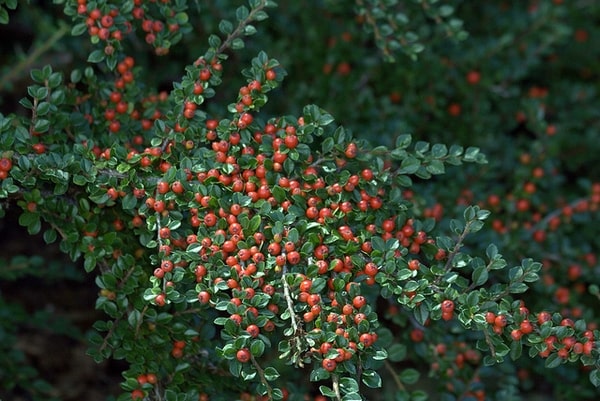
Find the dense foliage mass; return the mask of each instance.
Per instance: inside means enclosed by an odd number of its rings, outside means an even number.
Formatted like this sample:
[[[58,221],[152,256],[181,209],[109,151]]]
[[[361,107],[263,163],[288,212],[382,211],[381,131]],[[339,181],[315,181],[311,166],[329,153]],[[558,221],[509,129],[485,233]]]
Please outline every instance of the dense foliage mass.
[[[77,262],[79,270],[55,268],[32,255],[11,255],[3,259],[0,279],[15,286],[31,276],[60,278],[93,274],[99,293],[94,307],[104,314],[87,336],[90,357],[98,361],[125,360],[121,394],[106,394],[107,400],[179,400],[516,400],[535,392],[566,400],[597,399],[600,380],[598,339],[598,208],[600,204],[600,172],[595,160],[599,144],[598,88],[600,7],[593,2],[552,0],[467,2],[429,0],[340,2],[251,1],[191,2],[180,0],[54,0],[55,5],[17,6],[17,0],[0,0],[0,20],[9,30],[26,20],[33,38],[32,50],[20,56],[12,47],[0,70],[0,197],[1,217],[18,216],[18,223]],[[0,296],[0,397],[23,392],[36,401],[54,399],[52,384],[39,379],[15,343],[22,325],[41,324]]]

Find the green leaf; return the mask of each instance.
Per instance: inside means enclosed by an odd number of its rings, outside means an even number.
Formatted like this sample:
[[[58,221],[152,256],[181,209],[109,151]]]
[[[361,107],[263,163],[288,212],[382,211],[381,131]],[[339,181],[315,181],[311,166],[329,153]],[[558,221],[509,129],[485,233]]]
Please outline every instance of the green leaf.
[[[428,172],[433,175],[437,175],[444,174],[445,172],[445,167],[442,161],[438,160],[431,160],[430,163],[425,166],[427,172]]]
[[[245,45],[243,40],[239,38],[235,38],[231,43],[231,48],[234,50],[238,50],[244,48]]]
[[[512,360],[516,360],[520,357],[522,353],[522,349],[523,345],[522,346],[522,341],[513,341],[510,346],[510,356]]]
[[[600,387],[600,371],[599,369],[595,369],[589,372],[589,378],[592,384],[596,387]]]
[[[331,398],[335,398],[336,397],[336,393],[330,388],[326,386],[322,385],[319,388],[320,391],[323,396]]]
[[[412,156],[407,156],[401,163],[400,167],[398,171],[399,174],[412,174],[416,173],[419,169],[421,165],[420,161],[414,157]]]
[[[514,283],[510,284],[508,289],[510,292],[511,293],[523,293],[527,291],[528,290],[528,286],[524,283]]]
[[[320,367],[319,368],[313,369],[310,374],[310,381],[320,381],[328,379],[330,377],[330,373],[324,369]],[[283,351],[282,350],[280,346],[280,351]],[[280,345],[281,346],[281,342]]]
[[[103,50],[97,49],[92,52],[88,57],[87,61],[91,63],[98,63],[104,60],[105,58],[105,54]]]
[[[399,376],[400,380],[404,383],[409,384],[413,384],[417,382],[419,378],[420,374],[419,373],[416,369],[410,368],[406,368]]]
[[[135,327],[137,326],[141,319],[141,312],[135,309],[129,314],[128,318],[128,322],[130,326]]]
[[[273,381],[277,379],[280,375],[278,371],[273,367],[269,366],[264,369],[264,375],[267,381]]]
[[[219,30],[223,33],[228,35],[232,33],[233,31],[233,24],[229,21],[225,20],[221,20],[219,24]]]
[[[419,390],[415,390],[417,391],[412,392],[410,398],[411,401],[426,401],[429,397],[429,396],[425,391]]]
[[[490,260],[494,259],[497,257],[498,253],[498,249],[496,245],[494,244],[490,244],[486,249],[486,254]]]
[[[133,194],[129,193],[122,199],[122,206],[124,210],[129,210],[134,209],[137,204],[137,199]]]
[[[8,24],[9,20],[9,15],[6,9],[5,9],[0,6],[0,24]]]
[[[489,274],[486,267],[482,266],[477,268],[473,271],[472,277],[473,285],[478,286],[483,285],[488,279]]]
[[[87,255],[84,260],[84,268],[87,273],[89,273],[95,269],[96,265],[96,261],[95,257],[91,255]]]
[[[372,370],[364,370],[362,376],[362,382],[368,387],[373,388],[377,388],[381,387],[382,383],[381,377],[380,376],[376,371]]]
[[[247,19],[249,15],[249,11],[247,7],[243,6],[241,6],[236,9],[236,17],[239,22],[243,21]]]
[[[429,310],[426,304],[424,303],[420,303],[414,310],[414,315],[417,320],[420,324],[424,325],[427,320],[429,317]]]
[[[329,137],[325,139],[322,144],[322,153],[325,154],[329,154],[332,150],[334,146],[334,139],[331,137]]]
[[[354,378],[348,377],[342,377],[339,381],[340,389],[345,393],[354,393],[358,392],[359,387],[357,382]]]
[[[250,350],[253,356],[256,357],[260,357],[264,352],[265,348],[265,344],[262,340],[258,339],[256,339],[251,343]]]
[[[434,144],[431,151],[432,156],[437,159],[445,157],[448,153],[448,150],[445,144]]]
[[[406,357],[407,353],[407,349],[405,345],[404,344],[396,343],[391,346],[388,350],[388,357],[390,361],[394,362],[398,362],[403,361]]]
[[[403,135],[399,135],[396,139],[395,144],[396,149],[406,149],[411,143],[412,139],[410,135],[408,134],[401,134]]]
[[[555,368],[562,364],[564,360],[559,357],[557,353],[551,353],[545,361],[544,366],[547,368],[552,369],[550,368]]]
[[[342,401],[361,401],[362,399],[362,397],[356,392],[352,392],[354,393],[349,393],[345,395],[342,397]]]

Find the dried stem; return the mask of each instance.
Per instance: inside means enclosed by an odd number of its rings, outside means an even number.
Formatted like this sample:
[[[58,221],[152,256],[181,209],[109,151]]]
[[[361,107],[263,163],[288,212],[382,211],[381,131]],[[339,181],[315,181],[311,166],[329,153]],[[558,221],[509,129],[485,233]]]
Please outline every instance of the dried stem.
[[[335,394],[335,400],[337,401],[341,401],[342,399],[340,391],[339,382],[339,376],[336,374],[332,374],[332,384],[333,390]]]
[[[286,280],[285,273],[282,278],[284,290],[284,298],[286,299],[288,310],[290,314],[291,324],[295,334],[296,333],[298,332],[298,325],[296,321],[296,318],[294,310],[293,299],[292,301],[289,285]]]

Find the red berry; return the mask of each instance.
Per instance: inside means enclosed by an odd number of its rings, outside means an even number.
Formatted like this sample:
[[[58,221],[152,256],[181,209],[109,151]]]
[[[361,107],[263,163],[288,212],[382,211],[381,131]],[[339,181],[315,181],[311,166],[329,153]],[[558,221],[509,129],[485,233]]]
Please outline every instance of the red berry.
[[[331,372],[335,370],[337,365],[336,361],[332,359],[326,358],[322,360],[322,366],[326,371]]]
[[[246,328],[246,332],[252,337],[255,338],[259,335],[260,331],[259,327],[253,323]]]
[[[354,143],[349,143],[346,148],[344,153],[347,158],[351,159],[356,157],[358,152],[358,148],[356,144]]]
[[[472,85],[474,85],[478,84],[481,78],[481,75],[479,71],[475,70],[472,70],[468,72],[466,78],[468,83]]]
[[[354,297],[352,302],[353,306],[357,309],[359,309],[365,305],[366,305],[366,298],[363,296],[359,295],[355,297]]]
[[[445,300],[441,303],[441,307],[442,313],[450,313],[454,311],[454,306],[455,308],[454,302],[451,300]]]
[[[249,350],[247,348],[243,348],[243,349],[238,350],[236,354],[236,358],[239,362],[244,363],[245,363],[249,362],[251,358],[251,354]]]
[[[507,317],[504,315],[497,315],[494,321],[494,325],[497,327],[504,327],[507,325],[508,321]]]
[[[0,159],[0,171],[4,171],[6,172],[10,171],[12,167],[12,163],[11,159],[7,158],[4,158]]]

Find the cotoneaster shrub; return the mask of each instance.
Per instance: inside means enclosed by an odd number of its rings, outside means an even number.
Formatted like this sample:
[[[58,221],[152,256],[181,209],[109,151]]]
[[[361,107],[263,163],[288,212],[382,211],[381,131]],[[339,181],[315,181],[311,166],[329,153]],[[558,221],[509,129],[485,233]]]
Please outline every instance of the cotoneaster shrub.
[[[321,33],[296,3],[252,1],[246,7],[230,1],[207,10],[181,1],[65,1],[63,6],[85,62],[66,72],[49,66],[32,70],[27,96],[20,103],[28,112],[1,116],[2,213],[19,213],[19,223],[53,243],[95,276],[100,293],[95,306],[108,316],[94,325],[89,354],[99,362],[108,358],[127,361],[120,399],[182,400],[279,399],[517,399],[520,392],[535,388],[533,378],[556,371],[565,385],[548,380],[565,399],[593,398],[599,383],[596,321],[595,236],[589,221],[595,219],[600,192],[593,174],[586,180],[578,169],[589,163],[582,153],[578,162],[562,155],[568,144],[556,126],[579,127],[569,114],[557,126],[561,111],[577,108],[577,96],[596,96],[576,84],[593,78],[577,70],[563,79],[565,61],[539,75],[540,63],[571,51],[565,38],[572,34],[568,17],[586,12],[586,6],[566,8],[560,1],[531,3],[526,11],[520,2],[456,9],[425,1],[403,4],[356,1],[354,10],[334,1],[326,8],[335,32],[327,45],[314,45],[315,57],[300,66],[293,60],[307,50],[298,51],[289,43],[244,39],[263,28],[270,39],[284,29],[310,39]],[[547,87],[557,85],[576,94],[572,104],[550,97]],[[561,194],[565,181],[575,173],[584,191]],[[30,376],[4,375],[2,387],[24,386]],[[307,73],[303,82],[292,69],[290,86],[279,89],[289,66]],[[589,121],[587,135],[592,138],[598,127],[589,113],[575,121]],[[496,31],[484,24],[488,15],[508,37],[492,37]],[[362,130],[356,135],[334,122],[333,115]],[[498,153],[487,158],[472,143]],[[297,104],[297,99],[314,99],[321,106]],[[170,57],[186,62],[164,68]],[[264,51],[272,45],[281,58]],[[167,88],[156,89],[175,74]],[[475,38],[470,48],[465,29]]]

